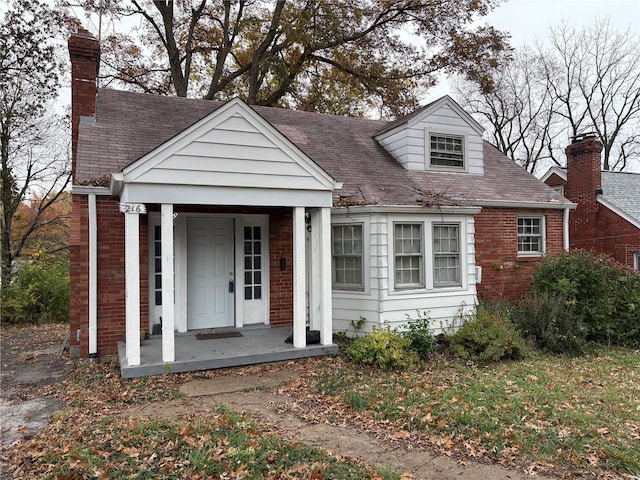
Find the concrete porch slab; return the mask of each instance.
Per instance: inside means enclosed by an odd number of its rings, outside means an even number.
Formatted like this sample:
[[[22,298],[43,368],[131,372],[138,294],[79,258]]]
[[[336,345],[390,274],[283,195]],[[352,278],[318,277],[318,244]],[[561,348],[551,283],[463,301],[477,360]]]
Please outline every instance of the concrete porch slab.
[[[124,342],[119,342],[118,347],[121,372],[123,378],[131,378],[169,373],[177,373],[265,363],[336,354],[338,350],[337,345],[309,345],[304,348],[296,348],[284,342],[291,332],[291,327],[276,327],[261,326],[238,329],[242,336],[238,337],[198,340],[193,332],[186,334],[175,334],[175,361],[168,363],[162,362],[162,340],[160,336],[150,338],[141,342],[140,357],[140,366],[128,366],[126,360],[126,350]]]

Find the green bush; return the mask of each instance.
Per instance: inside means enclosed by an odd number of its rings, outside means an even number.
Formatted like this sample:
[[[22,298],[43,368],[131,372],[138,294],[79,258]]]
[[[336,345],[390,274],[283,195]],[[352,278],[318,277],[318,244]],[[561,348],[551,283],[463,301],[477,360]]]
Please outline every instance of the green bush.
[[[48,263],[46,259],[39,259],[28,263],[24,263],[15,274],[10,285],[2,288],[2,321],[13,324],[26,323],[38,324],[56,322],[69,322],[69,266],[67,262],[58,262]]]
[[[407,323],[404,330],[400,330],[399,334],[410,341],[409,348],[417,353],[421,359],[426,360],[431,353],[437,349],[437,342],[430,325],[431,321],[427,312],[423,312],[417,311],[417,318],[414,319],[407,315]]]
[[[346,351],[347,355],[355,362],[378,367],[384,370],[399,369],[407,369],[412,367],[418,362],[418,357],[415,351],[411,350],[409,340],[392,331],[388,326],[380,329],[374,327],[372,332],[366,336],[355,339],[349,346]]]
[[[562,253],[556,257],[545,257],[536,269],[533,279],[535,293],[555,293],[560,294],[569,301],[575,303],[574,312],[584,323],[587,341],[599,344],[637,345],[640,341],[639,311],[640,307],[640,281],[637,274],[618,264],[608,257],[600,255],[596,256],[583,251],[571,251]]]
[[[479,307],[475,315],[470,316],[465,324],[454,334],[450,338],[450,352],[459,357],[479,362],[487,362],[505,360],[517,360],[524,357],[526,350],[526,345],[513,324],[504,316],[493,314]]]
[[[511,319],[524,337],[529,340],[537,347],[552,353],[566,353],[572,355],[579,355],[585,352],[587,346],[586,329],[580,315],[576,313],[574,303],[561,294],[554,292],[541,292],[536,294],[532,294],[524,298],[516,307],[511,309]]]

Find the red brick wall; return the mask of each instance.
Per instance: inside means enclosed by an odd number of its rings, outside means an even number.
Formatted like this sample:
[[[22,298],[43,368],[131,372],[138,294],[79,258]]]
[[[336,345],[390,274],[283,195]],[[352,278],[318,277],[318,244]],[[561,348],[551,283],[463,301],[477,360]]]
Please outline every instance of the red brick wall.
[[[640,252],[640,230],[636,227],[602,205],[597,205],[596,210],[592,212],[589,220],[591,228],[585,230],[591,235],[584,235],[578,226],[570,244],[571,248],[583,249],[590,252],[607,254],[619,262],[631,268],[634,268],[634,253]],[[580,221],[585,222],[584,217]],[[570,214],[570,222],[572,222]]]
[[[270,323],[274,326],[293,325],[293,220],[291,214],[284,214],[280,211],[278,215],[270,215],[269,230],[270,258]],[[285,259],[287,269],[281,270],[281,257]]]
[[[482,281],[477,286],[479,301],[517,301],[529,290],[534,269],[541,257],[517,256],[517,217],[521,215],[544,215],[546,230],[546,253],[552,255],[560,253],[563,247],[563,237],[562,232],[563,210],[545,210],[502,208],[483,207],[481,213],[475,217],[476,264],[482,267]]]
[[[97,277],[98,289],[97,294],[98,356],[102,357],[117,354],[117,342],[123,339],[125,334],[125,286],[124,263],[124,214],[119,212],[118,199],[113,197],[97,196],[98,247],[97,264]],[[80,356],[84,357],[88,356],[88,286],[89,277],[88,202],[86,196],[73,195],[73,206],[71,267],[70,345],[79,347]],[[140,268],[141,308],[140,331],[148,331],[148,229],[146,216],[140,214]],[[80,343],[77,342],[77,329],[80,329]]]

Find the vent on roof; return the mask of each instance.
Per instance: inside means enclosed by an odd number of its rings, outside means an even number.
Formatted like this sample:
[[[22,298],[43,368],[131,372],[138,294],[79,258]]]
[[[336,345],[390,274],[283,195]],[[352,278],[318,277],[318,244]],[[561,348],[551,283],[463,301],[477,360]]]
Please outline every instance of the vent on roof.
[[[578,134],[572,137],[570,137],[571,143],[577,143],[585,140],[589,138],[596,138],[597,135],[596,132],[583,132],[585,133]]]

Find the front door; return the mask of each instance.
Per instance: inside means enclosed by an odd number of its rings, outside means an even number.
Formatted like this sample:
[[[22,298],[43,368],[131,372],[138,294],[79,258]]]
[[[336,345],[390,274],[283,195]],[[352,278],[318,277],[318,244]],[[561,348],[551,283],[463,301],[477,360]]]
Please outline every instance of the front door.
[[[188,329],[198,329],[234,326],[234,230],[233,219],[219,218],[188,218],[187,233],[188,239],[187,250]]]

